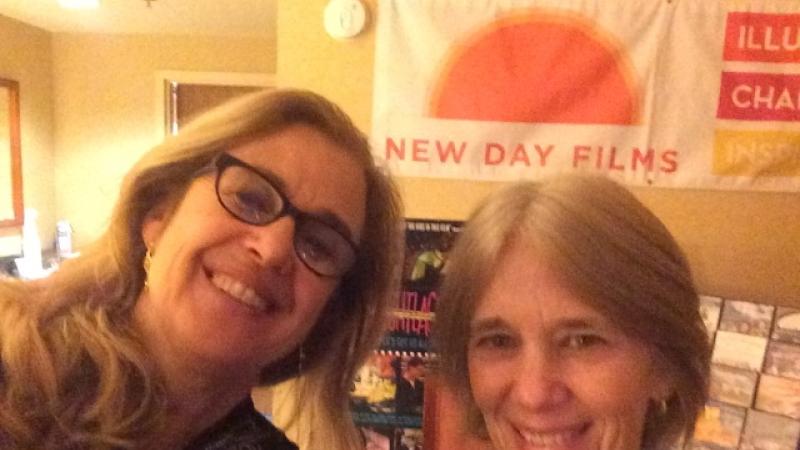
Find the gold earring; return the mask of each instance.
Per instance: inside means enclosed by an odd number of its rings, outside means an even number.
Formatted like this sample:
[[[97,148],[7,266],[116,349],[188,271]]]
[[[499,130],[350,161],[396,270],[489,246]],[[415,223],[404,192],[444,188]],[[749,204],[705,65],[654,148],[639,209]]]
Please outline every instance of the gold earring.
[[[142,264],[145,274],[144,287],[149,289],[149,281],[150,269],[152,262],[152,252],[150,247],[147,248],[144,259]]]
[[[667,414],[668,408],[667,399],[665,398],[661,398],[663,399],[657,400],[657,411],[660,416],[664,416]]]
[[[298,355],[298,375],[302,374],[306,357],[304,350],[304,344],[301,344],[299,348]]]

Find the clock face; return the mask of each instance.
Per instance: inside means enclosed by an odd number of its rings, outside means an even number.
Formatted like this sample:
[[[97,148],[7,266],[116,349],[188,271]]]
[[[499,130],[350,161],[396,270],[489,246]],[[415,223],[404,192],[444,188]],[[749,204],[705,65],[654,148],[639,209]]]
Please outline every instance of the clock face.
[[[326,7],[324,13],[324,26],[329,35],[335,38],[348,38],[356,35],[361,32],[364,26],[366,18],[366,11],[360,0],[331,0]]]

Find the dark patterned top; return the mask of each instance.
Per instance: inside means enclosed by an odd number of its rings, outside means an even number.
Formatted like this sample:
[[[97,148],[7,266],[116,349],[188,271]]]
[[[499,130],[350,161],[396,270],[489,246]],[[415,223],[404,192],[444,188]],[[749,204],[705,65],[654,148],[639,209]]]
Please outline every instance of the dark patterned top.
[[[256,410],[251,399],[247,398],[237,406],[226,416],[191,442],[184,450],[298,450],[298,447],[287,438],[284,433],[271,424],[265,417]]]

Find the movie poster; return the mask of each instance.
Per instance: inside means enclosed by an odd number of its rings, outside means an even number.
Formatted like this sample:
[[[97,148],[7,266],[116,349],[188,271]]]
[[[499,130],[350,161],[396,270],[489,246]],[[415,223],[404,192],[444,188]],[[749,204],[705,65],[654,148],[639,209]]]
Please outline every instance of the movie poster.
[[[461,222],[408,219],[406,223],[406,246],[402,272],[402,288],[392,313],[392,320],[380,346],[359,371],[351,391],[351,404],[354,420],[361,429],[368,450],[423,450],[423,415],[425,400],[425,378],[432,365],[430,340],[437,299],[437,288],[446,266],[446,257],[461,227]]]

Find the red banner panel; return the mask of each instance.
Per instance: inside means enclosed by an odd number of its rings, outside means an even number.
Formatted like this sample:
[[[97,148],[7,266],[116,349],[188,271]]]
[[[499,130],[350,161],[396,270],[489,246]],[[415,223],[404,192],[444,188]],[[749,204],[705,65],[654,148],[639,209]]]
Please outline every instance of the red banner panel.
[[[800,75],[757,73],[722,72],[718,110],[717,117],[723,119],[747,120],[756,121],[796,121],[800,119]]]
[[[728,14],[727,21],[724,48],[724,61],[776,62],[789,63],[800,62],[800,14],[777,14],[734,12]]]

